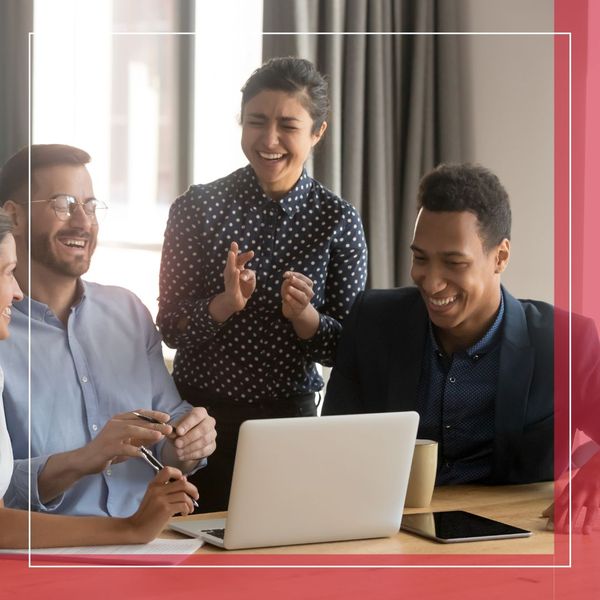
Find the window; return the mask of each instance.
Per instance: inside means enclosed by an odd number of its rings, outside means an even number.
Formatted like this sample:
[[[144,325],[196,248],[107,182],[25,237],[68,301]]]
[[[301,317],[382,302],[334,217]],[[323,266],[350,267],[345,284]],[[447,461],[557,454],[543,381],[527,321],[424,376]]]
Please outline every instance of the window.
[[[239,145],[239,91],[247,76],[261,64],[262,0],[232,0],[215,3],[189,0],[142,0],[114,1],[36,0],[34,7],[32,126],[33,143],[66,143],[81,147],[93,156],[89,167],[96,195],[110,206],[101,224],[99,242],[87,280],[127,287],[136,293],[156,317],[160,251],[170,203],[193,182],[207,182],[246,164]],[[198,32],[194,35],[176,35],[182,31]]]

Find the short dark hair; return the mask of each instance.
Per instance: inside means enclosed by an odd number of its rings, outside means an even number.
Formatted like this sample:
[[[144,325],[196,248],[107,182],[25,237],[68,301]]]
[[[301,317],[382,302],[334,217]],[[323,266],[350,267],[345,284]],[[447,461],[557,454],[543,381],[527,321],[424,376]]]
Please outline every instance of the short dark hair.
[[[419,209],[423,208],[433,212],[458,212],[467,211],[473,213],[478,219],[480,234],[486,252],[501,243],[503,239],[510,239],[511,227],[511,212],[508,194],[498,178],[491,170],[476,164],[464,163],[462,164],[441,164],[424,176],[420,181],[417,200]]]
[[[300,102],[310,115],[313,121],[312,133],[316,133],[321,127],[329,112],[328,83],[324,76],[320,74],[312,63],[308,60],[294,57],[280,57],[270,59],[253,72],[242,88],[241,114],[243,118],[244,105],[251,99],[259,93],[265,90],[273,90],[282,91],[292,94],[298,94]]]
[[[31,146],[31,175],[39,168],[58,165],[70,165],[81,166],[89,163],[91,159],[89,154],[83,150],[72,146],[60,144],[37,144]],[[0,172],[0,206],[17,194],[23,196],[28,185],[29,169],[29,147],[24,147],[6,161]]]
[[[1,207],[0,210],[0,243],[2,243],[8,234],[12,233],[13,228],[13,224],[12,219]]]

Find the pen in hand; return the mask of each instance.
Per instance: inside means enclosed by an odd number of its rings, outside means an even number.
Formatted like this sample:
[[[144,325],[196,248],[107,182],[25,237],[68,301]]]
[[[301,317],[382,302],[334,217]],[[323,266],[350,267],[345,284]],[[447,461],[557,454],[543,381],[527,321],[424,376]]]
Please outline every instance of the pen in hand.
[[[143,446],[140,446],[141,455],[152,468],[157,472],[164,468],[164,466],[153,454],[150,450]],[[142,420],[155,424],[163,425],[164,423],[155,418],[136,411],[131,411],[134,415]],[[192,498],[192,502],[197,509],[199,506],[196,500]],[[172,432],[175,432],[174,427]]]
[[[171,425],[170,425],[170,421],[165,423],[151,416],[145,415],[141,413],[136,411],[132,411],[132,414],[140,419],[153,424],[164,425],[169,425],[172,427],[172,432],[168,437],[175,437],[177,436],[175,428]]]
[[[153,454],[150,450],[143,446],[140,446],[140,450],[142,458],[154,469],[157,473],[165,467]],[[199,506],[197,502],[194,498],[191,498],[194,506],[198,508]],[[177,481],[172,479],[169,481]]]

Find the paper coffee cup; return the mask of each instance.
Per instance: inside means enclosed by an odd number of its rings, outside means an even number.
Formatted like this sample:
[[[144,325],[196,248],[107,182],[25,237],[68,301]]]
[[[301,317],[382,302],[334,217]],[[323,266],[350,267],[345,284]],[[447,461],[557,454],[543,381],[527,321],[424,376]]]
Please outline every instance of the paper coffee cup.
[[[438,442],[431,440],[417,439],[414,452],[405,502],[406,508],[424,508],[430,505],[435,484],[437,468]]]

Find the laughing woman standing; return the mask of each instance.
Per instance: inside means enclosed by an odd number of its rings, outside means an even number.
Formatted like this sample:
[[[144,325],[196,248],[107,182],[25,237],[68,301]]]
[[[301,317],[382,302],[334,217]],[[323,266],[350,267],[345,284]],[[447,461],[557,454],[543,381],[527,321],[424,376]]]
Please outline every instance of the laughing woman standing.
[[[242,148],[250,164],[213,183],[193,186],[172,205],[165,236],[161,267],[158,323],[167,344],[177,350],[173,375],[182,398],[195,405],[204,405],[218,422],[218,448],[207,467],[197,474],[202,511],[226,510],[239,426],[246,419],[316,415],[315,394],[324,386],[314,362],[331,366],[341,328],[357,293],[364,288],[367,272],[367,252],[361,220],[354,208],[307,175],[304,164],[326,130],[328,108],[327,83],[309,61],[295,58],[271,59],[252,74],[242,89]]]

